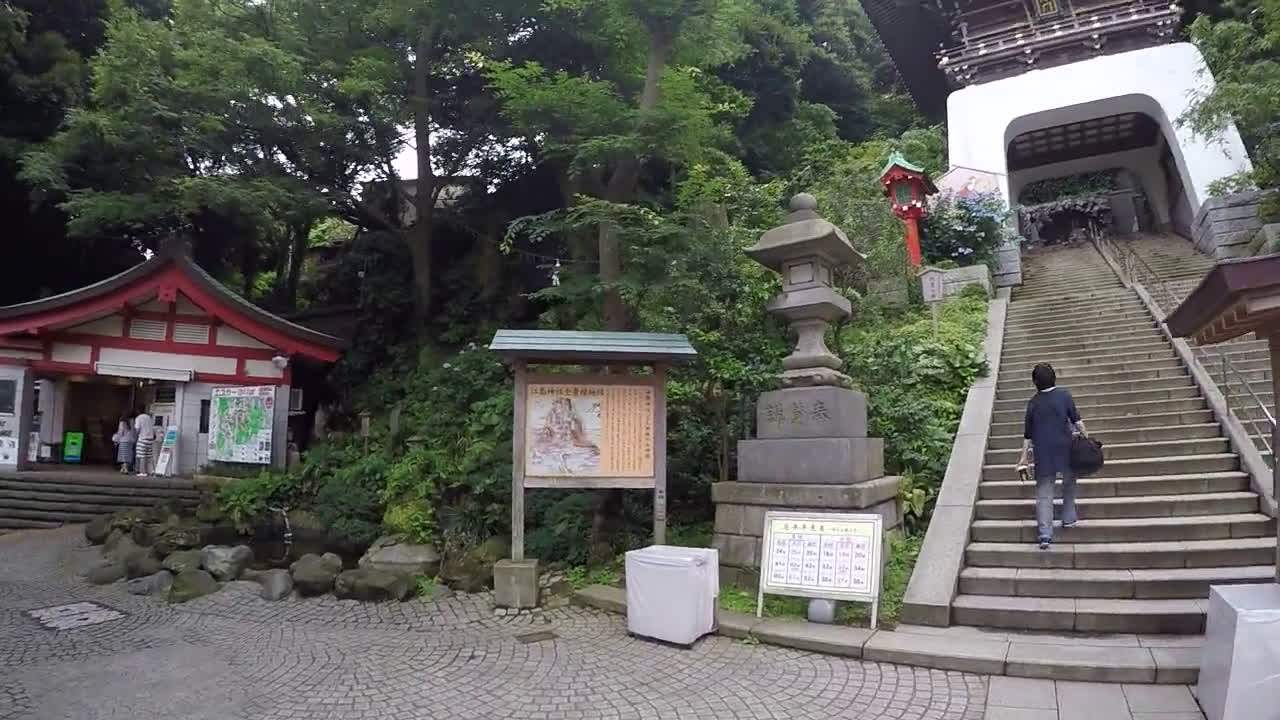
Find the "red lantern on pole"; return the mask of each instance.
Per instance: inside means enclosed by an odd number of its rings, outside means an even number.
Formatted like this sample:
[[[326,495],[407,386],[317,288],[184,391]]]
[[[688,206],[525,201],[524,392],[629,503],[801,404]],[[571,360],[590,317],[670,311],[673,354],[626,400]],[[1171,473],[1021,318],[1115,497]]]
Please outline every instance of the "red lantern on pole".
[[[892,211],[905,222],[905,240],[909,263],[912,269],[918,269],[922,264],[920,244],[919,220],[927,214],[926,197],[938,191],[922,167],[911,163],[900,153],[896,151],[891,154],[882,172],[880,180],[885,193],[890,198]]]

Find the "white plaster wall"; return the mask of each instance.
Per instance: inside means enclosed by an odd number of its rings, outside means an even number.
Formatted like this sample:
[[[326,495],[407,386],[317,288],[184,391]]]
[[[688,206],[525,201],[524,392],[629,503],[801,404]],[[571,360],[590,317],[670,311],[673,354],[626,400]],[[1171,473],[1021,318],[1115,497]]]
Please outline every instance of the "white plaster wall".
[[[86,364],[90,362],[91,358],[92,348],[86,345],[63,343],[53,343],[51,349],[51,357],[52,361],[80,364]]]
[[[43,379],[39,381],[39,405],[38,409],[41,414],[41,425],[40,430],[41,442],[49,444],[58,443],[62,441],[65,426],[65,418],[69,392],[69,382],[64,379]]]
[[[237,366],[237,359],[232,357],[217,357],[109,348],[101,348],[98,360],[103,363],[156,369],[203,372],[230,375],[236,374]]]
[[[119,337],[123,335],[124,321],[122,315],[114,314],[68,328],[68,332]]]
[[[0,380],[12,381],[16,383],[15,394],[14,413],[0,415],[0,430],[5,438],[17,439],[17,453],[7,461],[0,457],[0,467],[12,468],[25,466],[31,421],[34,410],[34,378],[30,369],[25,367],[7,366],[0,365]]]
[[[269,347],[257,340],[233,328],[223,325],[219,325],[216,331],[215,344],[225,346],[265,349]]]
[[[0,358],[10,358],[27,360],[32,359],[43,359],[43,355],[40,351],[15,349],[9,348],[0,349]]]
[[[1031,71],[1014,77],[964,88],[948,97],[948,142],[950,166],[968,167],[996,174],[1007,198],[1010,194],[1006,153],[1008,141],[1020,133],[1075,121],[1125,112],[1142,112],[1155,119],[1171,142],[1191,206],[1197,209],[1208,196],[1210,182],[1252,168],[1238,132],[1232,127],[1216,139],[1195,138],[1189,129],[1174,126],[1196,95],[1212,89],[1213,81],[1198,50],[1189,43],[1176,43],[1094,58],[1062,66]]]
[[[1160,224],[1170,223],[1168,190],[1159,161],[1161,144],[1157,143],[1152,147],[1049,164],[1009,173],[1008,181],[1010,198],[1015,203],[1025,186],[1043,180],[1117,168],[1128,169],[1139,179]]]
[[[283,370],[277,367],[274,363],[269,360],[254,360],[250,359],[245,361],[245,370],[246,374],[254,377],[275,378],[282,378],[284,374]]]

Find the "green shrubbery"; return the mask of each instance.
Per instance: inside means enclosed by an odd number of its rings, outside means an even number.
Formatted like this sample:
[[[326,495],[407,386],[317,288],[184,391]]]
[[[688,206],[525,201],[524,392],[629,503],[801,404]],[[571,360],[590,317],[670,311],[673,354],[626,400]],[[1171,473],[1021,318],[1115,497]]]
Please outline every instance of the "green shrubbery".
[[[981,193],[969,196],[960,196],[944,193],[931,204],[930,211],[921,222],[921,250],[926,261],[932,263],[951,261],[960,266],[988,264],[994,261],[996,251],[1004,239],[1005,225],[1009,212],[1002,198],[994,193]]]

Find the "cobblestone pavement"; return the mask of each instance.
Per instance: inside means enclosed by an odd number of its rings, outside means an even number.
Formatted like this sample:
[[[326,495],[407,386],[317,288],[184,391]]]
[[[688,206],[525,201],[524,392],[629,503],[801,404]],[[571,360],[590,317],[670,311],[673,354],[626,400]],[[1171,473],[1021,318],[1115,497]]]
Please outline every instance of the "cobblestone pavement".
[[[535,616],[495,617],[488,595],[459,596],[442,601],[370,604],[327,598],[270,602],[258,599],[254,583],[231,583],[215,594],[178,606],[127,594],[121,584],[95,588],[77,577],[98,562],[99,549],[87,547],[78,527],[0,535],[0,720],[201,718],[306,719],[396,718],[529,720],[563,718],[725,718],[982,720],[988,680],[980,676],[850,660],[708,637],[688,651],[628,637],[620,617],[588,609],[562,608]],[[70,630],[48,630],[27,611],[84,601],[121,611],[124,617]],[[542,629],[555,633],[552,639],[523,643],[521,636]]]

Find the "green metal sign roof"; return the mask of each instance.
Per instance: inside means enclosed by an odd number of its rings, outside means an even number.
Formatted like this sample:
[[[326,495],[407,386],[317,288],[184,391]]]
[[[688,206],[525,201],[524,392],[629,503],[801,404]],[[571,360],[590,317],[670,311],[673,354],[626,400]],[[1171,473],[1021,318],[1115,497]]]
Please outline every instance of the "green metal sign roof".
[[[631,332],[520,330],[502,329],[497,331],[489,347],[493,351],[507,358],[570,362],[576,360],[669,362],[694,359],[697,354],[685,336],[678,334]]]

